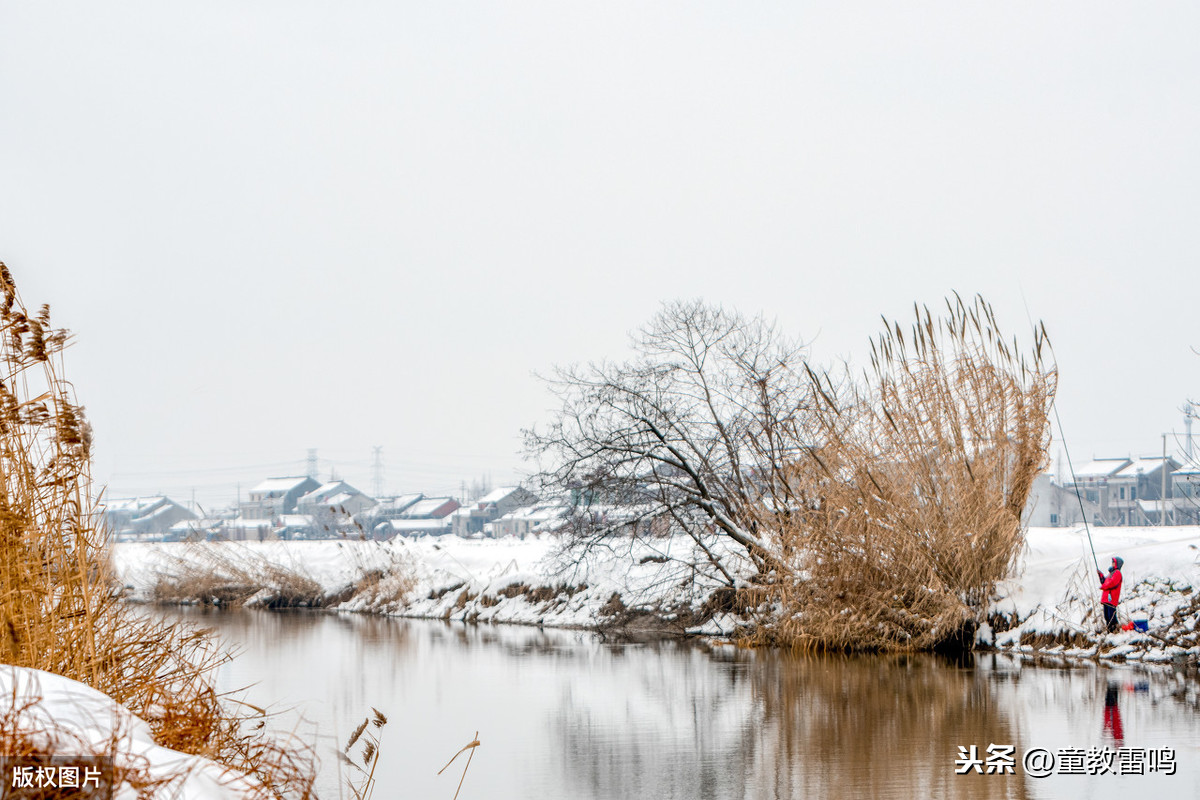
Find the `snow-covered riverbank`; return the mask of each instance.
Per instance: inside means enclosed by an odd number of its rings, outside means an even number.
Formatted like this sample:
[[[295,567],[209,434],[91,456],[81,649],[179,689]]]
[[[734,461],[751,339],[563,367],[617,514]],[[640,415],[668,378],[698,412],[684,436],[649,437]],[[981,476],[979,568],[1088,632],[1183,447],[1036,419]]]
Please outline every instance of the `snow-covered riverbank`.
[[[684,541],[666,542],[655,548],[630,541],[583,564],[565,563],[553,538],[467,540],[449,536],[386,542],[323,541],[204,544],[121,544],[114,547],[115,568],[134,599],[151,600],[160,578],[233,566],[243,581],[254,575],[300,576],[312,582],[330,608],[452,620],[573,627],[618,627],[720,636],[734,634],[746,621],[712,598],[717,584],[670,561],[688,546]],[[1105,567],[1113,554],[1125,558],[1125,588],[1120,605],[1124,619],[1146,619],[1150,631],[1099,636],[1098,582],[1088,540],[1082,529],[1031,529],[1017,573],[999,587],[990,623],[981,630],[981,642],[1001,648],[1126,659],[1163,660],[1199,654],[1195,631],[1200,613],[1200,527],[1092,529],[1098,559]],[[249,603],[269,604],[277,594],[263,578],[264,589],[250,596]]]

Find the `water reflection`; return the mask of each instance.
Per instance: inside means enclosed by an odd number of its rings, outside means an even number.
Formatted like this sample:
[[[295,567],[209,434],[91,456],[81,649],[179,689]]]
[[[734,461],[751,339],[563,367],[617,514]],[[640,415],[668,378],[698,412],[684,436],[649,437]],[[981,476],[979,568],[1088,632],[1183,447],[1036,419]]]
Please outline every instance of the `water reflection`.
[[[937,657],[800,657],[678,642],[606,643],[587,633],[515,627],[468,626],[320,614],[192,611],[188,616],[214,628],[243,652],[221,674],[222,689],[255,684],[246,698],[295,709],[275,723],[290,728],[301,715],[326,747],[347,736],[373,705],[393,720],[382,732],[379,797],[452,797],[459,773],[434,774],[478,729],[481,741],[463,788],[463,798],[811,798],[880,797],[1004,798],[1101,795],[1162,787],[1184,796],[1200,796],[1195,757],[1200,741],[1195,682],[1182,673],[1099,669],[1092,666],[1049,669],[994,655],[956,664]],[[1180,751],[1177,776],[1056,776],[1039,780],[1023,775],[1019,756],[1029,747],[1175,747]],[[976,745],[982,753],[992,743],[1013,745],[1018,758],[1013,775],[955,774],[958,747]],[[340,796],[334,760],[327,757],[321,797]]]

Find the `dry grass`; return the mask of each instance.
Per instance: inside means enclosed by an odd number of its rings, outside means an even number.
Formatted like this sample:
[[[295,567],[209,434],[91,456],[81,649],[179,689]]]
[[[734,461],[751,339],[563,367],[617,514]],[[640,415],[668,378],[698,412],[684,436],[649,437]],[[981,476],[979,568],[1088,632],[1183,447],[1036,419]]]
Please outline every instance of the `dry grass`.
[[[111,696],[147,721],[160,745],[206,757],[255,777],[275,796],[310,797],[314,770],[305,753],[263,738],[260,713],[232,710],[212,688],[211,673],[227,657],[207,635],[180,625],[139,618],[117,600],[107,555],[107,543],[93,504],[90,478],[91,432],[70,385],[62,376],[62,353],[68,334],[51,326],[48,306],[31,315],[22,305],[9,270],[0,263],[0,523],[0,661],[49,671],[80,681]],[[5,744],[19,746],[16,737]]]
[[[301,568],[273,562],[249,548],[228,542],[172,546],[172,550],[184,548],[168,558],[167,565],[159,569],[152,595],[155,603],[196,603],[221,606],[238,606],[253,598],[255,605],[272,608],[319,607],[326,601],[323,587]]]
[[[1048,416],[1058,376],[1050,360],[1044,330],[1035,329],[1033,349],[1025,353],[1001,335],[990,307],[979,298],[970,307],[955,296],[940,319],[918,309],[916,322],[907,332],[894,322],[872,345],[872,366],[864,381],[835,380],[825,373],[810,373],[820,401],[801,438],[813,443],[789,465],[795,505],[763,515],[764,527],[779,532],[779,549],[797,577],[780,577],[771,588],[784,612],[782,621],[764,627],[764,638],[802,648],[861,650],[907,650],[936,648],[973,633],[997,582],[1008,574],[1025,541],[1020,517],[1034,479],[1044,466],[1049,434]]]

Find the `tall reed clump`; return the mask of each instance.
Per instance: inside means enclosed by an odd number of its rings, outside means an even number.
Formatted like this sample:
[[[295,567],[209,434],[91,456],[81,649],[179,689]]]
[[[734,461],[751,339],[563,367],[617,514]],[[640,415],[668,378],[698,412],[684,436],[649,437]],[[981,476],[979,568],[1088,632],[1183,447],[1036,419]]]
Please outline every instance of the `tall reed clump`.
[[[1001,335],[992,308],[979,297],[970,306],[954,295],[940,318],[921,308],[909,330],[885,320],[885,330],[872,344],[871,366],[862,380],[834,379],[829,373],[810,371],[818,403],[805,422],[808,443],[788,467],[801,507],[766,513],[763,522],[778,532],[781,547],[796,570],[771,586],[782,615],[765,629],[771,638],[798,646],[854,650],[918,650],[953,644],[967,647],[998,581],[1009,575],[1024,542],[1021,514],[1034,480],[1046,464],[1050,411],[1058,378],[1043,327],[1036,328],[1028,351]]]
[[[64,379],[62,354],[69,338],[67,331],[51,327],[48,305],[33,314],[22,305],[9,269],[0,262],[0,604],[0,660],[16,666],[41,669],[75,679],[105,693],[149,722],[159,745],[209,758],[259,779],[270,796],[310,797],[314,770],[306,748],[268,741],[261,731],[261,714],[231,710],[211,685],[212,671],[228,657],[209,636],[192,628],[142,617],[117,600],[107,555],[107,537],[98,520],[90,481],[91,430],[69,382]]]

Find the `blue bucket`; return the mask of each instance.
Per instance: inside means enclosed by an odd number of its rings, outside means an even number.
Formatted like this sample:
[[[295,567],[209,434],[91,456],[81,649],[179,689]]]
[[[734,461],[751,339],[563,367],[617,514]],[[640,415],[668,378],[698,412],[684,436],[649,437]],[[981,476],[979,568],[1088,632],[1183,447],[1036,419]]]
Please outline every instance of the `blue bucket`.
[[[1148,620],[1134,620],[1134,630],[1141,632],[1148,632]]]

